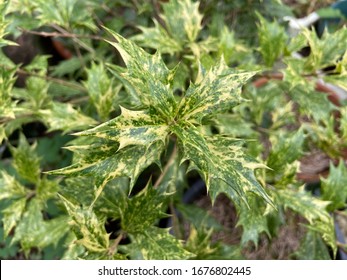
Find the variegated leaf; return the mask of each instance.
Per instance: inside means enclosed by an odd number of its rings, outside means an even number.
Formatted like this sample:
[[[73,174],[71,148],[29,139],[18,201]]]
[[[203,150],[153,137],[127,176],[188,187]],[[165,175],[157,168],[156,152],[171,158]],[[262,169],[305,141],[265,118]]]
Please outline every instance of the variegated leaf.
[[[342,208],[346,207],[347,195],[347,169],[344,162],[341,160],[336,168],[331,162],[330,165],[330,172],[328,178],[322,178],[322,199],[332,202],[328,206],[328,210],[333,211]]]
[[[204,138],[202,134],[193,126],[188,123],[172,126],[173,131],[177,136],[179,140],[182,156],[182,161],[189,160],[193,163],[195,168],[199,171],[206,183],[208,189],[213,202],[220,192],[225,192],[230,198],[239,197],[247,203],[246,198],[246,192],[252,192],[264,198],[267,202],[272,203],[270,198],[254,176],[254,169],[265,167],[244,154],[241,145],[242,141],[221,137]]]
[[[52,102],[49,109],[40,110],[39,114],[43,122],[47,123],[50,131],[55,130],[61,130],[65,133],[76,130],[88,127],[96,124],[96,121],[73,108],[71,104],[67,103]]]
[[[12,101],[11,98],[11,91],[14,84],[15,80],[14,76],[16,72],[16,69],[9,70],[4,68],[5,67],[0,67],[0,101],[1,99],[0,108],[0,120],[3,118],[15,118]]]
[[[127,67],[127,71],[119,74],[131,84],[145,108],[150,108],[155,112],[156,112],[165,120],[170,120],[174,117],[177,105],[173,94],[169,87],[169,85],[173,78],[174,72],[169,70],[158,53],[151,55],[147,53],[142,49],[132,42],[109,30],[110,34],[111,33],[119,43],[109,42],[109,43],[116,47],[120,53]]]
[[[156,260],[178,260],[187,259],[194,256],[183,248],[182,243],[169,233],[167,229],[161,229],[156,227],[152,227],[146,231],[132,236],[133,241],[136,247],[140,249],[141,252],[144,259],[149,260],[153,259]]]
[[[0,176],[0,200],[7,199],[14,199],[24,197],[28,194],[29,191],[18,181],[14,177],[10,175],[6,172],[5,171],[1,171]]]
[[[10,147],[11,152],[13,157],[13,166],[16,170],[19,175],[24,179],[32,183],[38,182],[40,175],[40,159],[35,151],[36,143],[30,146],[23,134],[20,134],[18,148]]]
[[[207,72],[201,66],[200,71],[195,83],[190,85],[179,107],[179,116],[187,120],[194,119],[200,121],[203,117],[225,111],[240,103],[242,99],[240,95],[242,85],[256,73],[254,72],[236,72],[227,67],[223,59],[216,65]]]
[[[50,171],[51,174],[71,176],[89,176],[94,178],[96,186],[95,195],[95,200],[98,198],[107,182],[118,177],[127,177],[131,179],[131,189],[133,186],[137,178],[142,171],[152,163],[157,163],[160,167],[160,156],[163,149],[163,145],[160,141],[153,143],[150,147],[140,146],[130,146],[118,151],[118,145],[114,142],[101,141],[90,145],[69,147],[69,149],[81,156],[79,162],[58,170]]]
[[[164,203],[168,196],[160,193],[157,189],[154,189],[149,183],[145,189],[135,196],[129,199],[126,206],[122,209],[119,209],[123,212],[122,217],[122,229],[128,233],[133,234],[140,234],[147,231],[151,226],[161,218],[166,217],[165,211],[165,207]]]
[[[179,42],[172,38],[162,26],[155,20],[154,21],[155,26],[150,28],[139,26],[139,27],[142,32],[141,34],[136,35],[130,38],[140,45],[144,47],[148,47],[157,50],[162,53],[167,53],[172,55],[177,52],[181,51],[182,47]]]
[[[147,146],[157,141],[162,141],[164,144],[169,131],[169,127],[154,115],[154,116],[145,111],[131,111],[121,106],[121,115],[118,117],[102,124],[94,128],[75,134],[82,136],[92,136],[109,140],[116,141],[119,143],[119,150],[130,145],[143,145]]]
[[[4,236],[8,236],[12,229],[17,225],[25,211],[25,209],[27,201],[26,197],[15,200],[13,201],[12,201],[10,205],[2,212],[3,216],[2,223],[3,221],[4,232]]]
[[[166,24],[169,34],[178,42],[182,45],[186,42],[193,42],[196,40],[199,33],[202,28],[201,22],[203,17],[199,12],[199,2],[194,2],[191,0],[173,0],[162,5],[163,9],[163,14],[161,15]]]
[[[60,195],[69,215],[72,219],[70,223],[73,229],[78,240],[78,243],[82,245],[92,252],[104,252],[108,250],[109,244],[109,236],[106,231],[104,227],[104,221],[99,220],[91,208],[86,209],[74,204],[70,201],[64,197]]]

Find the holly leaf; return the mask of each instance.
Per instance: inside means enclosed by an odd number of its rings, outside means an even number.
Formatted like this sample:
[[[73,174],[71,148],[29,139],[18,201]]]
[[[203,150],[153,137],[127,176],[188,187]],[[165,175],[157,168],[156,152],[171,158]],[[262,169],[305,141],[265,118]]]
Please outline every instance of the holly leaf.
[[[139,248],[144,259],[149,260],[178,260],[187,259],[194,256],[183,248],[182,243],[169,233],[167,229],[162,229],[155,227],[150,227],[145,232],[132,235],[132,239],[135,247]]]
[[[163,149],[163,145],[160,141],[153,143],[150,147],[134,145],[122,149],[118,151],[118,144],[112,141],[99,141],[89,145],[68,147],[69,149],[75,152],[80,158],[78,162],[68,167],[48,172],[51,174],[70,176],[88,176],[94,178],[96,187],[94,194],[95,194],[95,201],[99,197],[107,182],[119,177],[127,177],[131,179],[130,192],[134,185],[138,176],[146,167],[155,162],[160,166],[160,156]]]
[[[215,137],[205,138],[195,127],[188,123],[184,124],[172,126],[173,132],[177,135],[180,145],[180,152],[182,157],[182,161],[189,160],[194,164],[190,169],[197,169],[206,183],[206,185],[213,202],[220,192],[225,192],[230,198],[239,197],[247,204],[245,192],[252,192],[264,198],[268,203],[272,204],[270,197],[266,193],[262,186],[258,182],[255,177],[253,172],[255,168],[260,168],[265,166],[255,161],[243,153],[241,145],[244,143],[242,141],[223,137]],[[223,188],[220,187],[225,183]]]
[[[99,219],[96,215],[91,208],[84,208],[74,204],[70,201],[61,195],[59,195],[63,202],[68,213],[71,218],[71,222],[69,223],[73,230],[78,240],[77,243],[82,245],[92,252],[101,253],[107,251],[109,244],[109,236],[106,231],[104,227],[104,221]]]
[[[227,67],[223,59],[218,64],[211,68],[208,72],[201,66],[198,76],[194,84],[191,84],[182,100],[178,110],[178,114],[182,119],[189,120],[196,120],[200,122],[203,117],[222,112],[230,109],[234,106],[238,104],[243,100],[241,97],[241,88],[256,72],[236,72]]]
[[[345,207],[347,199],[347,169],[344,162],[340,160],[339,164],[336,168],[333,163],[330,163],[330,170],[328,178],[322,178],[322,199],[331,202],[328,206],[327,209],[332,212],[332,211],[343,208]]]
[[[19,175],[24,179],[32,183],[37,183],[40,177],[40,159],[35,151],[36,147],[36,143],[30,146],[23,134],[20,134],[18,146],[17,148],[10,146],[10,150],[13,157],[13,166],[16,170]]]
[[[328,249],[326,245],[319,234],[316,232],[312,230],[308,230],[302,242],[301,242],[299,250],[293,255],[295,255],[297,259],[304,260],[330,260],[331,258]]]
[[[14,200],[2,211],[3,217],[2,222],[3,220],[4,234],[6,236],[8,236],[12,229],[17,225],[21,218],[25,210],[27,199],[28,198],[24,197],[16,200]]]
[[[74,134],[81,136],[92,136],[119,142],[119,150],[130,145],[140,145],[149,146],[155,142],[158,141],[165,143],[170,128],[156,116],[154,116],[145,111],[132,111],[125,108],[121,107],[121,115],[118,117],[102,124],[94,128]]]
[[[15,77],[14,76],[16,72],[15,68],[11,70],[0,67],[0,101],[1,99],[0,108],[0,120],[3,118],[9,118],[13,119],[15,118],[11,97],[11,92],[15,81]]]
[[[108,30],[119,43],[109,42],[112,45],[119,51],[127,67],[127,72],[120,72],[119,75],[123,77],[130,84],[145,108],[150,108],[153,114],[158,114],[163,120],[171,120],[175,115],[177,104],[169,85],[173,78],[175,69],[171,71],[167,68],[159,53],[152,55],[149,54],[132,42],[124,38],[118,34],[110,30]]]
[[[19,182],[14,177],[10,175],[5,171],[1,171],[0,182],[0,200],[9,199],[15,199],[24,197],[28,194],[28,190]]]
[[[141,233],[145,231],[149,228],[157,221],[161,218],[166,217],[164,206],[168,195],[162,194],[157,190],[153,188],[151,185],[147,185],[146,188],[134,197],[129,200],[125,208],[122,209],[123,213],[122,218],[122,229],[127,232],[132,234],[136,234]]]
[[[39,114],[42,119],[42,121],[48,125],[50,131],[57,130],[61,130],[65,133],[73,131],[91,126],[96,124],[95,120],[83,114],[77,110],[73,108],[71,104],[67,103],[51,102],[49,109],[39,110]]]

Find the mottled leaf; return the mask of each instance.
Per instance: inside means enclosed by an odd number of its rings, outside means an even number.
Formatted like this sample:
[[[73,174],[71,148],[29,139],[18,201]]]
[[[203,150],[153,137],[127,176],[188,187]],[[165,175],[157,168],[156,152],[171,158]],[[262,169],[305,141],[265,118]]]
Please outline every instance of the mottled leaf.
[[[11,91],[15,81],[14,74],[15,76],[16,69],[5,69],[4,67],[0,67],[0,101],[1,99],[0,108],[0,121],[2,117],[3,118],[14,118],[15,116],[13,111],[13,107],[11,99]]]
[[[41,110],[40,109],[39,113],[42,119],[49,127],[49,131],[57,130],[61,130],[65,133],[76,130],[88,127],[96,124],[96,121],[73,108],[71,104],[67,103],[52,102],[49,109]]]
[[[156,260],[178,260],[187,259],[193,256],[192,254],[187,251],[183,248],[182,243],[169,233],[167,229],[162,229],[153,227],[148,229],[144,232],[132,236],[133,241],[140,250],[144,259],[149,260],[153,259]]]
[[[27,199],[26,197],[20,199],[12,201],[10,205],[4,209],[2,213],[3,217],[2,222],[3,220],[4,234],[6,236],[8,236],[11,230],[17,225],[21,218],[25,210]]]
[[[13,166],[16,170],[19,175],[24,179],[32,183],[38,182],[40,175],[40,160],[38,156],[35,151],[36,147],[36,143],[30,146],[23,134],[20,134],[18,148],[10,147],[11,153],[13,157]]]
[[[102,120],[106,120],[111,112],[114,108],[113,107],[113,103],[115,99],[118,92],[115,88],[113,80],[109,78],[109,77],[103,64],[101,63],[98,65],[93,63],[90,69],[87,69],[88,80],[84,84],[87,90],[93,104],[97,110],[99,115]]]
[[[79,162],[65,168],[49,172],[52,174],[71,176],[90,176],[95,178],[96,189],[95,192],[95,200],[98,198],[107,182],[115,178],[122,177],[127,177],[131,179],[131,188],[135,183],[137,178],[142,171],[152,163],[156,163],[160,166],[160,156],[164,145],[160,142],[156,142],[149,147],[141,146],[130,146],[118,151],[118,146],[114,141],[112,146],[110,142],[101,142],[90,145],[70,147],[68,149],[80,154],[82,158]]]
[[[118,117],[102,124],[92,129],[78,133],[75,135],[86,136],[92,136],[119,142],[119,150],[130,145],[142,145],[147,146],[157,141],[161,141],[165,144],[169,128],[168,126],[155,116],[151,116],[147,111],[131,111],[122,107],[121,108],[121,115]]]
[[[163,13],[161,16],[164,20],[169,33],[178,43],[179,41],[182,46],[185,41],[193,42],[196,40],[199,33],[202,28],[201,22],[203,16],[199,12],[199,2],[194,2],[190,0],[173,0],[169,2],[162,5],[163,9]]]
[[[347,169],[344,162],[340,160],[339,164],[336,168],[331,161],[330,166],[330,170],[328,178],[322,178],[322,199],[332,202],[327,206],[328,211],[333,211],[341,208],[341,209],[345,207],[347,199]]]
[[[122,220],[122,229],[127,232],[131,234],[140,234],[144,232],[160,219],[166,216],[165,212],[164,203],[167,198],[167,196],[161,193],[150,185],[147,185],[146,188],[134,197],[129,200],[125,208],[120,210],[123,211]]]
[[[28,194],[29,191],[19,182],[12,176],[7,173],[8,172],[2,171],[1,170],[0,183],[0,200],[7,199],[14,199],[24,197]]]
[[[221,137],[204,138],[195,127],[186,122],[185,127],[182,123],[180,126],[176,125],[172,127],[173,132],[177,135],[180,145],[182,157],[182,161],[189,160],[195,165],[191,167],[198,170],[205,181],[210,195],[213,202],[220,192],[225,192],[230,198],[239,197],[246,202],[245,195],[246,192],[252,192],[258,194],[271,204],[271,200],[263,188],[256,179],[253,172],[255,168],[263,168],[264,166],[244,154],[241,146],[242,141]],[[223,188],[220,187],[225,183]]]
[[[282,54],[286,45],[287,41],[287,36],[284,27],[280,26],[277,22],[269,22],[259,14],[257,14],[259,19],[258,30],[259,43],[260,45],[259,49],[264,61],[266,66],[272,67],[275,62]]]
[[[296,258],[302,260],[330,260],[331,258],[328,249],[326,245],[323,241],[321,237],[317,232],[310,230],[306,233],[306,234],[304,239],[302,241],[299,249],[295,254]]]
[[[242,85],[256,73],[252,72],[236,72],[227,67],[223,59],[217,65],[213,67],[207,72],[201,68],[195,83],[191,84],[181,102],[179,109],[179,116],[187,120],[192,119],[200,121],[203,117],[225,111],[240,103],[242,99],[240,95]]]
[[[70,224],[78,240],[77,242],[85,247],[92,252],[104,252],[108,250],[109,244],[109,236],[106,232],[104,225],[104,221],[99,220],[91,208],[82,208],[79,206],[72,203],[61,195],[60,196],[63,202],[71,219]]]

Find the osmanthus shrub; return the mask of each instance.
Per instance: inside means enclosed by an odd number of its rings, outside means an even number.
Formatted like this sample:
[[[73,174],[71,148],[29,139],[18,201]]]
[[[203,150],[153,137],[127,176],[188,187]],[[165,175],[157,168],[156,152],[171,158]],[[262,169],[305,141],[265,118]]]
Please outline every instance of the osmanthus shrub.
[[[305,219],[306,235],[294,256],[305,259],[335,259],[338,243],[335,236],[334,216],[346,214],[346,167],[342,160],[334,165],[342,155],[347,142],[346,108],[333,106],[325,95],[316,91],[316,84],[323,79],[346,89],[346,49],[342,42],[347,35],[345,28],[318,38],[314,31],[306,30],[297,37],[290,39],[278,21],[267,20],[271,15],[260,9],[256,28],[258,35],[257,45],[239,40],[236,33],[228,28],[228,20],[220,21],[206,3],[172,0],[153,7],[140,0],[130,5],[125,1],[64,1],[58,2],[34,0],[20,8],[19,1],[1,1],[0,104],[0,136],[3,161],[1,165],[0,190],[2,229],[0,233],[6,248],[0,251],[7,259],[23,253],[26,258],[97,259],[228,259],[243,258],[242,249],[253,243],[257,245],[261,238],[274,239],[285,220],[285,212],[290,209]],[[193,180],[204,180],[212,204],[216,204],[218,195],[225,194],[235,207],[238,219],[237,224],[242,230],[238,244],[230,245],[216,240],[214,233],[224,229],[206,210],[182,203],[182,196]],[[71,44],[75,56],[56,65],[49,65],[49,55],[38,54],[28,65],[15,65],[5,54],[15,38],[22,33],[59,38],[67,48]],[[313,196],[298,177],[300,158],[317,149],[331,157],[330,175],[322,181],[321,196]],[[301,59],[291,55],[308,45],[312,52]],[[24,89],[15,84],[18,74],[27,75]],[[44,134],[35,133],[27,128],[34,125],[44,127]],[[121,14],[124,18],[116,22],[113,10]],[[257,86],[258,79],[267,79],[263,86]],[[273,73],[281,75],[282,79],[271,79]],[[334,69],[326,74],[321,70],[327,67]],[[151,21],[151,13],[155,14],[154,27]],[[278,5],[276,0],[263,5]],[[170,218],[170,227],[162,222]],[[201,14],[201,6],[207,14]]]

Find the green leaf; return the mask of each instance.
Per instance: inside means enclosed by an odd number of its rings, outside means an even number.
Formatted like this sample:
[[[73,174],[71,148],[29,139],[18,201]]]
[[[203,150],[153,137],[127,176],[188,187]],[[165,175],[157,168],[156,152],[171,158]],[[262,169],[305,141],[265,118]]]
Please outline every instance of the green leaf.
[[[120,53],[127,67],[127,71],[119,74],[121,76],[130,84],[145,108],[151,108],[151,111],[159,115],[163,120],[171,120],[175,115],[176,108],[177,106],[175,98],[169,87],[170,82],[172,81],[175,69],[171,71],[168,69],[158,53],[151,55],[146,52],[132,42],[109,30],[108,30],[115,38],[119,43],[109,42],[109,43],[115,46]]]
[[[264,232],[269,236],[270,236],[269,228],[268,223],[267,216],[265,213],[266,209],[264,203],[258,199],[254,196],[248,195],[249,208],[244,205],[240,205],[238,208],[238,212],[239,218],[236,226],[242,226],[243,230],[241,240],[241,245],[246,245],[251,240],[257,247],[260,234]]]
[[[4,236],[8,236],[12,229],[17,225],[21,218],[25,210],[27,199],[26,197],[20,199],[12,201],[10,205],[3,210],[3,218]]]
[[[152,163],[156,163],[160,166],[160,156],[163,149],[163,146],[161,142],[156,142],[149,147],[139,146],[130,146],[118,151],[118,145],[112,141],[110,142],[103,141],[89,145],[69,147],[69,149],[74,151],[75,153],[79,153],[82,158],[79,162],[65,168],[49,172],[50,174],[72,176],[90,176],[94,178],[96,187],[95,192],[95,201],[101,193],[107,182],[118,177],[127,177],[131,179],[131,188],[133,187],[139,174]]]
[[[303,146],[305,138],[303,129],[299,129],[297,132],[291,133],[284,133],[280,130],[279,133],[273,134],[270,137],[272,148],[269,155],[267,159],[266,165],[274,170],[268,172],[281,173],[286,166],[286,164],[290,164],[299,159],[303,154]]]
[[[196,40],[199,33],[202,28],[201,22],[203,16],[199,12],[199,2],[194,2],[190,0],[173,0],[169,2],[162,5],[163,9],[163,13],[161,16],[165,22],[168,32],[181,46],[186,42],[193,42]]]
[[[24,197],[28,194],[28,190],[19,182],[15,179],[15,177],[10,176],[7,172],[3,171],[1,171],[0,182],[0,200],[7,199],[15,199],[19,198]]]
[[[93,63],[90,69],[85,70],[87,71],[88,79],[84,84],[87,90],[93,104],[97,110],[99,115],[102,120],[106,120],[113,109],[114,111],[113,104],[113,100],[116,98],[117,92],[114,87],[113,80],[108,77],[107,73],[103,64],[101,63],[98,65]]]
[[[121,107],[121,115],[118,117],[102,124],[94,128],[76,134],[74,135],[87,136],[92,136],[109,140],[116,141],[119,143],[119,150],[127,146],[134,145],[142,145],[147,146],[152,144],[157,141],[160,141],[164,144],[170,128],[156,116],[149,115],[149,112],[143,111],[131,111],[125,108]]]
[[[295,254],[296,258],[302,260],[330,260],[331,258],[327,247],[318,233],[312,230],[308,230],[308,231],[305,236],[305,237],[301,243],[299,249]]]
[[[60,196],[72,221],[69,223],[72,227],[78,240],[77,242],[85,247],[92,252],[104,252],[108,250],[109,244],[109,236],[106,232],[104,225],[104,221],[99,220],[91,208],[82,208],[79,206],[72,203],[61,195]]]
[[[323,201],[314,197],[304,190],[304,186],[297,190],[290,189],[278,190],[277,194],[280,202],[285,206],[283,207],[289,208],[298,213],[302,216],[306,218],[311,225],[316,219],[322,221],[328,224],[331,220],[331,218],[326,210],[327,205],[328,206],[329,202]]]
[[[40,160],[35,151],[36,147],[36,142],[31,147],[23,134],[20,134],[18,148],[10,147],[11,153],[13,157],[13,166],[16,170],[19,175],[24,179],[32,183],[38,182],[40,175]]]
[[[149,184],[146,188],[134,197],[129,200],[126,207],[122,209],[123,213],[122,222],[122,229],[127,232],[131,234],[140,234],[144,232],[160,219],[166,216],[165,212],[164,203],[167,198],[167,195],[161,194]]]
[[[52,180],[48,180],[46,176],[44,176],[39,182],[37,185],[36,190],[36,194],[38,199],[42,201],[44,203],[49,199],[55,197],[60,187],[58,182]]]
[[[277,22],[269,22],[259,14],[257,14],[259,20],[258,29],[259,42],[260,46],[259,48],[266,66],[272,67],[277,59],[281,56],[283,52],[287,42],[287,36],[284,27],[280,26]]]
[[[271,204],[271,200],[261,185],[257,181],[253,172],[255,168],[265,167],[258,163],[251,158],[245,155],[242,150],[242,141],[221,137],[216,137],[204,138],[195,127],[188,123],[185,123],[185,127],[183,124],[173,126],[172,129],[179,139],[180,151],[182,157],[182,161],[189,160],[193,163],[192,169],[197,169],[206,183],[210,195],[213,202],[219,193],[225,192],[231,198],[239,197],[246,202],[245,196],[246,192],[252,192],[264,198],[267,202]]]
[[[65,133],[72,131],[78,130],[96,124],[96,121],[89,117],[74,109],[71,104],[67,103],[51,102],[49,109],[40,110],[39,113],[41,118],[43,122],[47,123],[50,131],[57,130],[61,130]]]
[[[256,72],[236,72],[227,67],[223,59],[216,65],[207,72],[201,66],[199,74],[194,84],[191,84],[182,100],[179,108],[178,115],[182,119],[188,120],[192,119],[197,120],[200,122],[203,117],[225,111],[239,104],[242,99],[240,95],[241,93],[241,88]]]
[[[339,164],[336,168],[332,162],[330,164],[330,170],[328,178],[322,178],[322,199],[332,202],[327,206],[328,211],[333,211],[341,208],[341,209],[345,207],[347,199],[347,169],[343,160],[340,160]]]
[[[136,35],[130,38],[138,44],[144,47],[147,47],[158,50],[161,53],[167,53],[171,55],[181,51],[182,47],[179,42],[172,38],[162,26],[155,20],[154,21],[155,26],[150,28],[139,26],[139,27],[142,32],[141,34]]]
[[[184,249],[180,241],[170,234],[167,229],[160,229],[155,227],[151,227],[145,231],[145,232],[133,235],[132,236],[133,241],[140,250],[144,259],[149,260],[153,259],[156,260],[178,260],[187,259],[193,256],[193,255]]]
[[[11,93],[15,80],[14,76],[16,72],[16,69],[5,69],[4,67],[0,67],[0,101],[1,99],[0,108],[0,120],[3,118],[15,118],[15,116],[13,110],[13,105],[11,101]]]
[[[282,190],[278,190],[277,194],[279,199],[280,203],[298,213],[302,216],[308,220],[311,225],[310,228],[316,231],[321,235],[324,240],[333,250],[335,255],[337,250],[336,242],[334,225],[332,217],[329,214],[326,209],[330,202],[323,201],[314,197],[305,191],[303,186],[301,189],[295,190],[288,189]]]
[[[41,249],[51,244],[56,245],[61,238],[64,237],[68,230],[67,217],[65,216],[46,221],[43,220],[42,213],[41,204],[37,199],[32,199],[28,204],[27,209],[22,218],[20,222],[16,228],[14,237],[13,242],[19,241],[24,251],[27,252],[33,247]]]

